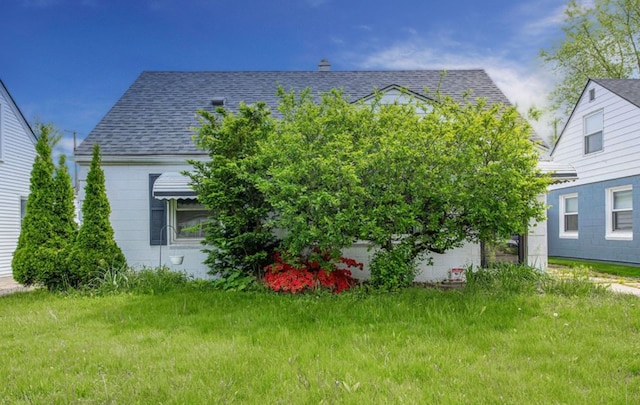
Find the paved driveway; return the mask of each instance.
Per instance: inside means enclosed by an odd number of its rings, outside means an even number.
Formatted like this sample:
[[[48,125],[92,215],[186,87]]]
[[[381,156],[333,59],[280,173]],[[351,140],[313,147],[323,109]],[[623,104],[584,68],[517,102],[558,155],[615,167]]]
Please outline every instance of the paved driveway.
[[[25,287],[18,283],[10,277],[0,277],[0,296],[19,291],[26,291],[30,289]]]

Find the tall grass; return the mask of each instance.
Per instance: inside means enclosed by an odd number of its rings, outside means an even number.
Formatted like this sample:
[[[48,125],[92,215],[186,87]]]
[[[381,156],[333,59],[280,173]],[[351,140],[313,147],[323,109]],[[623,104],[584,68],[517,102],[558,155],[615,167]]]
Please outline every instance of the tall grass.
[[[579,296],[600,295],[606,293],[606,287],[592,283],[589,279],[589,270],[584,268],[575,268],[564,277],[554,277],[533,267],[510,263],[500,263],[486,269],[466,269],[467,281],[466,290],[471,293],[488,293],[494,295],[499,295],[545,293],[568,296]]]
[[[516,276],[478,274],[474,291],[440,291],[433,289],[409,289],[393,294],[366,294],[283,296],[270,293],[232,293],[194,288],[188,283],[159,294],[56,295],[40,291],[0,297],[0,336],[3,358],[0,364],[0,403],[125,403],[129,404],[244,403],[338,403],[342,404],[423,403],[455,404],[510,403],[542,404],[553,403],[640,403],[640,303],[636,297],[599,294],[530,293],[530,287],[516,286],[515,277],[541,289],[542,283],[512,269]],[[498,283],[512,292],[494,291]]]
[[[125,292],[140,294],[161,294],[173,290],[178,287],[185,286],[190,280],[186,273],[173,271],[166,267],[134,269],[126,267],[112,267],[103,271],[98,272],[84,291],[85,293],[101,295]]]
[[[573,259],[550,257],[549,260],[549,264],[565,266],[573,268],[587,268],[596,272],[626,277],[633,277],[640,278],[640,266],[626,265],[621,263],[617,263],[589,260]]]

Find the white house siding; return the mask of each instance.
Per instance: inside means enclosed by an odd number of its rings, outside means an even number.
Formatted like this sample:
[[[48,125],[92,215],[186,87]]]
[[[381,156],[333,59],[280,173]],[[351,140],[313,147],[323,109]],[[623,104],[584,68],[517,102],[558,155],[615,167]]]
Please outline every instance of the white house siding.
[[[574,111],[553,154],[554,161],[570,164],[576,169],[579,179],[574,182],[564,183],[551,186],[549,190],[554,190],[602,181],[631,176],[640,174],[640,142],[638,142],[638,131],[640,131],[640,114],[637,107],[594,82],[590,82],[589,87],[585,90]],[[583,132],[583,117],[599,110],[603,110],[603,151],[584,155]],[[589,102],[589,89],[595,89],[596,99]]]
[[[540,222],[532,221],[530,223],[527,236],[527,254],[526,263],[531,266],[541,270],[546,271],[548,263],[547,227],[547,221],[545,220]],[[546,195],[541,195],[537,199],[545,204],[546,204]]]
[[[161,263],[177,271],[184,271],[197,278],[206,278],[208,269],[203,263],[206,257],[200,244],[152,246],[149,241],[150,224],[149,217],[149,175],[167,172],[178,172],[192,168],[187,164],[143,164],[131,163],[114,165],[103,163],[106,192],[110,203],[111,211],[110,221],[114,230],[115,240],[125,255],[128,264],[136,268],[155,267],[160,264],[160,253],[162,254]],[[424,262],[419,264],[420,272],[415,281],[439,281],[447,279],[451,268],[480,265],[480,246],[476,244],[468,244],[443,255],[435,254],[433,265],[429,266]],[[345,256],[364,263],[366,268],[363,272],[355,271],[354,276],[361,278],[369,278],[369,261],[375,250],[370,250],[368,243],[358,243],[344,251]],[[80,189],[78,197],[80,205],[84,199],[84,189],[88,167],[85,163],[79,167],[79,181]],[[184,255],[183,265],[173,265],[169,259],[169,255]]]
[[[206,256],[202,251],[202,244],[178,245],[150,245],[149,181],[149,174],[158,174],[166,172],[179,172],[183,170],[188,170],[192,167],[186,163],[180,164],[140,164],[134,163],[116,165],[102,164],[105,176],[105,186],[111,209],[111,224],[113,228],[116,242],[122,250],[129,265],[136,268],[149,267],[156,267],[161,264],[178,271],[184,271],[195,277],[202,278],[207,277],[207,269],[203,262]],[[88,167],[82,163],[79,170],[80,189],[78,195],[80,207],[84,199],[84,189]],[[184,255],[184,262],[180,265],[173,265],[169,259],[169,255]]]
[[[444,254],[433,254],[433,264],[429,265],[427,261],[423,260],[418,263],[418,268],[419,272],[415,279],[418,282],[435,282],[447,280],[450,276],[450,270],[453,268],[465,268],[471,266],[478,267],[481,263],[481,250],[479,244],[467,243],[459,248],[453,249]],[[369,265],[371,260],[377,249],[373,248],[371,244],[364,242],[358,242],[351,247],[343,250],[344,256],[355,260],[364,264],[364,271],[352,270],[353,276],[359,279],[369,279],[371,274]]]
[[[12,275],[11,264],[16,247],[20,231],[21,203],[21,198],[25,198],[29,195],[30,173],[35,157],[35,140],[32,134],[26,131],[25,124],[11,100],[0,84],[0,148],[1,152],[0,163],[0,277]]]

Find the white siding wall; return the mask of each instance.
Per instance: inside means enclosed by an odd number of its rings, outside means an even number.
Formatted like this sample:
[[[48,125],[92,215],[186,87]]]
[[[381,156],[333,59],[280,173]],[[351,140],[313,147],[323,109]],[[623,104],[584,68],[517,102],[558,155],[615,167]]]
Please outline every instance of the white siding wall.
[[[531,221],[528,232],[527,239],[527,264],[543,271],[547,271],[548,259],[547,223],[546,219],[545,221],[539,222]],[[546,205],[546,195],[542,195],[537,198]]]
[[[554,161],[570,164],[576,168],[579,179],[573,182],[550,186],[552,190],[640,174],[640,141],[640,108],[632,104],[595,83],[591,82],[578,103],[571,117],[553,154]],[[584,155],[584,146],[583,117],[599,110],[603,110],[603,151]],[[589,102],[589,89],[595,89],[596,99]]]
[[[481,263],[481,250],[479,244],[466,243],[462,248],[453,249],[445,254],[433,254],[433,265],[429,265],[425,260],[419,262],[418,266],[419,272],[414,281],[421,282],[435,282],[447,280],[449,277],[449,271],[453,268],[465,268],[469,266],[479,267]],[[371,249],[371,245],[365,242],[355,243],[352,247],[343,250],[344,256],[353,259],[364,264],[364,269],[362,272],[358,270],[352,270],[353,276],[359,279],[367,279],[371,276],[369,265],[372,257],[377,249]]]
[[[0,172],[0,277],[12,275],[11,263],[20,232],[20,202],[22,197],[27,197],[29,193],[30,173],[35,157],[35,141],[30,133],[27,133],[11,101],[0,90],[0,145],[1,149]]]
[[[160,247],[149,245],[149,221],[148,178],[151,173],[176,172],[190,169],[189,165],[103,165],[106,190],[111,206],[111,223],[114,229],[116,241],[125,254],[129,265],[139,268],[145,266],[154,267],[159,265]],[[465,246],[442,255],[434,254],[434,263],[432,267],[424,263],[419,264],[420,272],[416,281],[439,281],[447,279],[451,268],[480,265],[480,247],[476,244],[466,244]],[[162,246],[162,263],[173,269],[186,272],[196,277],[207,277],[207,267],[202,263],[207,256],[201,252],[202,245],[197,244],[188,246]],[[355,271],[354,277],[366,278],[370,275],[368,265],[374,250],[369,250],[369,244],[359,243],[344,251],[346,256],[365,263],[364,272]],[[83,187],[84,188],[88,167],[83,165],[79,171],[80,186],[79,203],[84,199]],[[172,265],[169,259],[170,255],[184,255],[183,265]]]
[[[105,176],[105,186],[111,209],[111,223],[114,230],[115,240],[125,255],[128,264],[137,268],[158,266],[161,254],[163,264],[175,270],[184,271],[196,277],[202,278],[207,276],[207,269],[203,262],[206,256],[200,250],[204,247],[199,244],[188,245],[152,246],[149,241],[150,230],[149,197],[149,174],[168,172],[177,172],[192,168],[186,163],[182,165],[103,165]],[[84,189],[88,167],[81,164],[79,172],[80,183],[79,200],[80,208],[84,197]],[[183,265],[172,265],[169,259],[169,255],[184,255]]]

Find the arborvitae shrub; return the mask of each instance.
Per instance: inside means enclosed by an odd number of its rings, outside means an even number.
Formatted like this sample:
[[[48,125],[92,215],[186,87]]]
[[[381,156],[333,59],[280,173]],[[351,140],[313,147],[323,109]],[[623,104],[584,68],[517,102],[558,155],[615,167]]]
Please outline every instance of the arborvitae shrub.
[[[15,280],[24,285],[29,285],[39,282],[40,275],[51,272],[54,266],[56,251],[50,243],[54,232],[53,209],[55,196],[53,176],[54,168],[51,155],[51,144],[50,137],[53,131],[52,125],[40,125],[39,130],[40,134],[36,146],[37,155],[32,168],[30,182],[30,193],[27,201],[26,214],[21,225],[21,231],[12,262],[13,276]]]
[[[58,290],[63,289],[69,286],[70,278],[69,270],[67,266],[67,260],[76,237],[77,231],[77,224],[75,220],[74,191],[66,163],[66,158],[63,154],[55,171],[55,175],[53,184],[54,194],[54,204],[52,210],[53,215],[52,218],[53,223],[52,234],[49,243],[53,250],[51,253],[52,266],[43,267],[37,280],[51,290]]]
[[[104,173],[100,166],[100,152],[99,145],[95,144],[93,150],[93,156],[86,182],[84,199],[82,207],[82,223],[67,263],[71,273],[71,281],[78,286],[87,284],[93,278],[100,275],[111,268],[121,268],[126,266],[125,256],[114,240],[114,233],[109,219],[110,207],[106,193]]]

